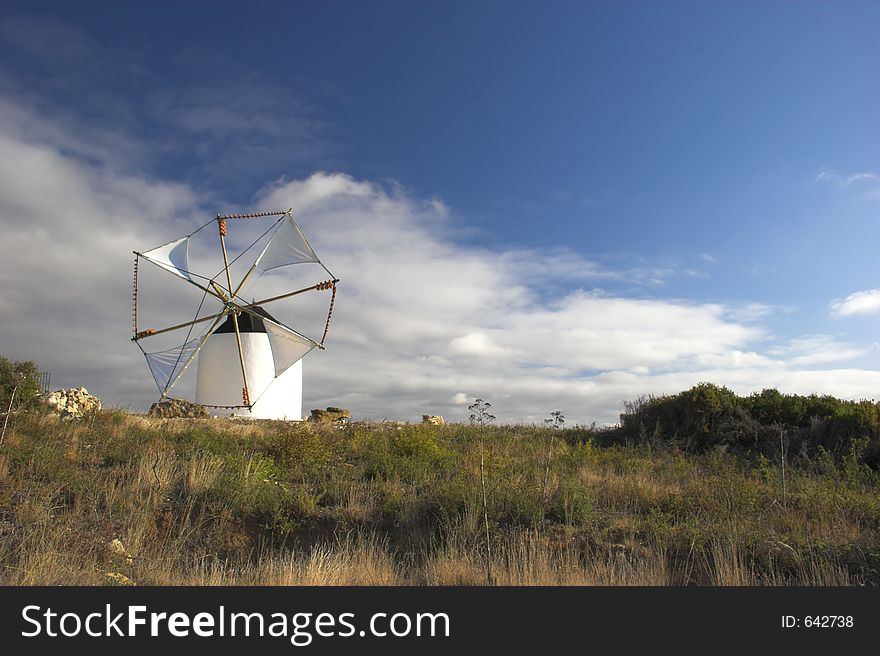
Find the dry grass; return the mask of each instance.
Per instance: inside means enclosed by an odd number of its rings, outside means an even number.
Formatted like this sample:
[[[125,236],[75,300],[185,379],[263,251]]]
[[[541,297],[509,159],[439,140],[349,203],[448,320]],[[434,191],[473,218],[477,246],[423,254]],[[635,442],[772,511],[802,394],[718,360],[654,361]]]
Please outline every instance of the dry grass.
[[[493,567],[498,585],[533,586],[578,585],[637,585],[646,586],[667,585],[672,582],[670,570],[661,550],[632,553],[611,548],[583,552],[571,543],[556,547],[533,531],[513,534],[501,541],[493,555]],[[485,585],[485,564],[480,551],[464,541],[451,540],[427,562],[425,569],[425,583],[432,585]]]
[[[63,422],[50,416],[19,416],[0,452],[0,584],[181,585],[484,585],[487,572],[474,438],[467,426],[354,426],[343,431],[269,422],[194,420],[154,422],[112,411],[85,422]],[[850,585],[877,582],[880,505],[877,476],[871,472],[817,471],[807,463],[790,466],[786,506],[780,505],[776,473],[720,454],[691,455],[655,447],[596,447],[585,437],[556,440],[545,500],[543,492],[547,437],[542,428],[500,427],[486,434],[493,572],[500,585]]]

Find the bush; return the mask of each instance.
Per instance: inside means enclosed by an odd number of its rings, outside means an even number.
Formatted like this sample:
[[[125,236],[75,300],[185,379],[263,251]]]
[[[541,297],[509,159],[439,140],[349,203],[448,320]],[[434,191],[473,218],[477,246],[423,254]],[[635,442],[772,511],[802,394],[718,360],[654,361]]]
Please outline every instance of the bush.
[[[655,440],[682,441],[686,448],[701,450],[716,447],[731,448],[769,455],[778,453],[780,430],[784,433],[791,454],[802,454],[808,457],[819,452],[820,447],[840,458],[851,451],[851,440],[867,439],[866,446],[859,451],[861,461],[875,466],[880,463],[880,445],[877,438],[880,431],[880,404],[870,401],[847,401],[828,396],[783,394],[775,389],[766,389],[741,398],[727,388],[708,383],[702,383],[676,395],[642,397],[633,402],[625,402],[625,412],[621,417],[621,433],[631,440],[642,441]]]
[[[442,431],[428,430],[421,425],[406,425],[397,430],[377,432],[373,434],[371,441],[366,444],[365,451],[366,469],[369,476],[386,480],[398,477],[408,483],[422,483],[435,478],[440,474],[448,470],[452,463],[452,454]]]
[[[738,397],[730,389],[709,383],[701,383],[694,387],[675,395],[642,397],[636,401],[625,403],[625,413],[621,416],[623,428],[635,435],[657,435],[665,437],[689,437],[710,432],[716,425],[720,419],[732,413],[738,407]]]
[[[5,413],[9,405],[14,389],[15,393],[14,407],[20,407],[31,401],[40,391],[39,382],[40,372],[35,363],[29,361],[15,362],[0,356],[0,413]]]

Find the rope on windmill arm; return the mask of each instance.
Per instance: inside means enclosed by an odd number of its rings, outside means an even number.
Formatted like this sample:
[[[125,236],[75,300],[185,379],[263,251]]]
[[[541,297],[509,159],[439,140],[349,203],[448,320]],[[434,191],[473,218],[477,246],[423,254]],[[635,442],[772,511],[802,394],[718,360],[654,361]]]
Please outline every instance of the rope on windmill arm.
[[[269,216],[282,216],[290,213],[293,208],[285,210],[243,213],[229,213],[222,215],[218,213],[216,218],[217,220],[224,219],[246,219],[261,218]]]
[[[319,346],[323,349],[325,340],[329,330],[330,324],[335,302],[337,288],[336,287],[336,280],[332,284],[332,291],[327,318],[325,325],[325,327],[320,344]]]
[[[249,408],[249,406],[239,405],[222,405],[202,403],[198,405],[201,405],[208,408],[227,409],[238,409]],[[169,396],[168,398],[173,398]]]
[[[228,409],[241,409],[248,408],[248,406],[240,405],[224,405],[204,403],[197,404],[207,408]],[[175,396],[172,396],[169,394],[162,395],[162,399],[174,400],[183,401],[187,401],[186,399]]]
[[[138,265],[140,257],[136,252],[135,254],[133,280],[132,311],[133,334],[136,336],[138,332],[137,311],[138,285]]]

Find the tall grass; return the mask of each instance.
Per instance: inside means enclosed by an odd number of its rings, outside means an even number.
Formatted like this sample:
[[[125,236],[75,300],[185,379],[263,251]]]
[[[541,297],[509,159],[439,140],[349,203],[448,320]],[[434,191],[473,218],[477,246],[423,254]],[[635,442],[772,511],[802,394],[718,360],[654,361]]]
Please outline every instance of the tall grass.
[[[213,420],[151,420],[110,410],[80,423],[25,412],[17,417],[0,452],[0,584],[57,584],[484,585],[487,570],[499,585],[820,585],[877,584],[880,558],[880,482],[875,472],[854,460],[789,458],[786,474],[786,505],[779,504],[781,475],[774,462],[711,451],[694,455],[670,446],[612,444],[591,430],[488,425],[483,427],[484,506],[478,430],[470,426],[384,425],[354,424],[343,429],[302,424]],[[552,468],[547,468],[548,436],[555,435]],[[487,521],[492,549],[485,549]]]

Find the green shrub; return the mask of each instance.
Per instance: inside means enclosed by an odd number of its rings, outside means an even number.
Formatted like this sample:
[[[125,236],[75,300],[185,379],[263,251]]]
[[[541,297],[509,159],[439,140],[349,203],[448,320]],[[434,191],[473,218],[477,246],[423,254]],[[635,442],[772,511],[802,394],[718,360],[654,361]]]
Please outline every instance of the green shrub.
[[[304,423],[288,426],[271,434],[267,439],[267,449],[282,467],[289,470],[289,474],[294,477],[311,479],[326,474],[334,462],[338,460],[335,442],[308,423]]]
[[[842,468],[844,475],[850,484],[857,484],[865,481],[871,478],[872,470],[863,464],[863,456],[869,444],[869,438],[865,437],[850,440],[850,448],[847,454],[843,457],[842,464]]]
[[[364,455],[368,476],[387,480],[396,477],[408,483],[422,483],[435,478],[449,469],[452,464],[452,454],[443,431],[431,430],[419,425],[408,425],[396,430],[389,430],[374,433],[372,440],[364,446]]]
[[[577,481],[566,478],[561,482],[552,500],[552,504],[548,510],[548,519],[554,520],[570,526],[588,526],[594,518],[594,500],[588,488]]]
[[[233,511],[239,515],[258,514],[273,514],[279,512],[286,505],[290,491],[273,459],[265,455],[253,452],[245,455],[227,456],[222,472],[216,485],[213,490],[214,496],[226,502]]]
[[[40,390],[39,385],[40,372],[35,363],[28,361],[15,362],[0,356],[0,415],[5,414],[12,398],[13,390],[15,391],[14,407],[19,407],[26,404],[36,397]]]
[[[535,527],[541,523],[544,514],[542,501],[538,490],[531,486],[503,480],[497,487],[490,500],[490,513],[496,517],[499,524],[503,526],[522,527]]]
[[[625,403],[625,413],[621,417],[623,427],[635,436],[689,437],[710,432],[721,418],[732,413],[738,406],[738,397],[730,389],[709,383],[701,383],[694,387],[675,395],[642,397],[634,402]]]
[[[690,450],[705,450],[715,448],[728,448],[762,454],[772,459],[778,457],[780,429],[785,431],[790,453],[808,457],[818,453],[819,446],[840,458],[847,453],[851,439],[870,438],[869,445],[860,451],[861,462],[880,467],[880,404],[872,401],[846,401],[829,396],[781,394],[777,389],[765,389],[745,397],[739,397],[729,389],[708,383],[702,383],[676,395],[641,397],[635,401],[625,403],[625,413],[621,415],[621,433],[627,440],[653,443],[659,440],[676,442]]]
[[[480,494],[478,484],[472,477],[460,473],[438,481],[427,491],[423,498],[424,507],[427,513],[446,522],[450,522],[464,514],[470,509],[476,508],[480,502]]]

